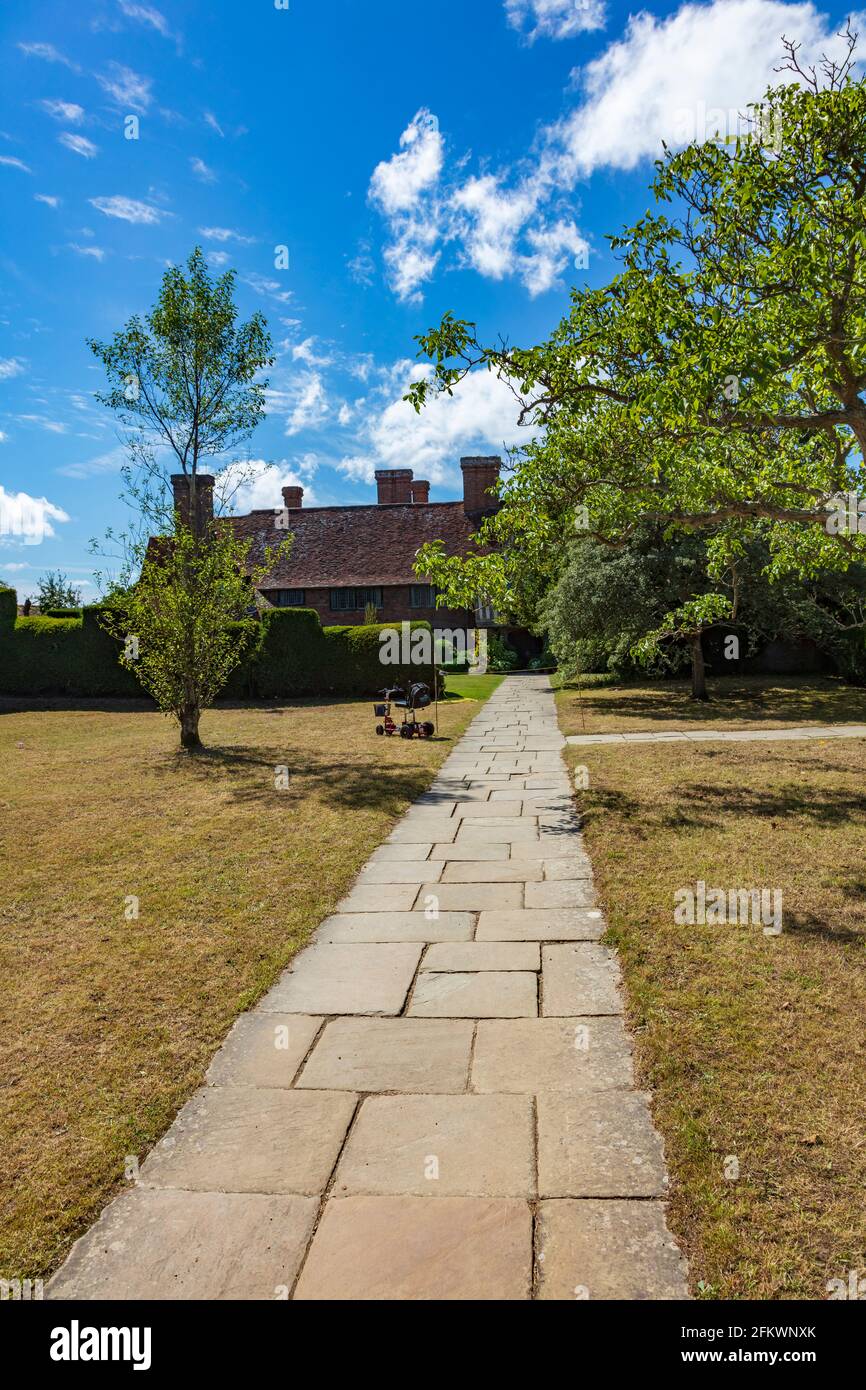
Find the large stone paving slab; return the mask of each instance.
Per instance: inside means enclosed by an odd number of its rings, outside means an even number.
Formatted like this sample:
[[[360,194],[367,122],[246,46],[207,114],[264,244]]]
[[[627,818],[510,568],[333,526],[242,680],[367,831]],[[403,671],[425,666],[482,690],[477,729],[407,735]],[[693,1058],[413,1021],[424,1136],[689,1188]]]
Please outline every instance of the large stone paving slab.
[[[479,912],[485,909],[501,909],[520,908],[523,903],[524,888],[522,882],[447,883],[441,882],[421,886],[418,903],[422,905],[432,897],[440,910],[455,910]]]
[[[319,1207],[319,1197],[179,1191],[138,1188],[123,1194],[106,1209],[91,1230],[76,1243],[66,1263],[50,1283],[47,1292],[49,1299],[116,1301],[167,1300],[273,1300],[286,1296],[296,1277]]]
[[[539,971],[540,967],[540,946],[536,943],[515,942],[511,943],[466,941],[462,942],[431,945],[422,959],[420,971],[452,971],[465,972],[491,970]]]
[[[410,883],[372,884],[359,883],[338,905],[338,910],[343,913],[354,912],[385,911],[403,911],[412,909],[418,890],[417,882]]]
[[[310,947],[301,953],[259,1006],[265,1010],[317,1014],[397,1014],[401,1011],[420,959],[422,946],[414,943],[325,943]]]
[[[554,908],[589,908],[596,902],[595,890],[590,879],[536,882],[526,882],[525,908],[549,909]]]
[[[535,1017],[537,1013],[537,977],[535,973],[486,971],[475,973],[445,973],[423,972],[418,977],[408,1012],[410,1016],[484,1018],[506,1018]]]
[[[295,1291],[296,1300],[512,1301],[529,1299],[531,1290],[532,1224],[529,1203],[518,1199],[391,1197],[358,1196],[329,1200]]]
[[[569,1095],[538,1096],[538,1193],[543,1197],[595,1197],[628,1198],[664,1197],[668,1189],[662,1144],[651,1122],[647,1096],[630,1090],[612,1090]]]
[[[673,1300],[687,1298],[686,1269],[676,1245],[666,1227],[662,1202],[630,1201],[558,1200],[542,1202],[539,1209],[538,1240],[538,1298],[542,1300]]]
[[[596,940],[604,933],[605,926],[601,913],[592,909],[527,909],[513,910],[480,911],[476,934],[476,940],[533,940],[537,941]]]
[[[453,862],[480,862],[501,862],[509,860],[509,844],[504,842],[488,843],[433,844],[430,856],[431,861],[442,860]]]
[[[542,864],[525,861],[506,861],[481,862],[477,861],[447,862],[443,865],[444,870],[439,881],[443,883],[473,883],[480,884],[541,882],[543,875]]]
[[[395,884],[419,884],[436,880],[441,872],[441,865],[425,860],[368,863],[362,871],[360,885],[379,884],[388,885]]]
[[[470,1085],[471,1091],[538,1094],[547,1092],[571,1094],[580,1091],[633,1086],[630,1044],[620,1019],[611,1018],[581,1018],[563,1019],[540,1018],[536,1019],[482,1020],[478,1022]]]
[[[427,1196],[434,1200],[443,1196],[532,1197],[535,1193],[533,1113],[531,1098],[523,1096],[464,1095],[369,1097],[363,1103],[337,1169],[332,1196],[396,1194]]]
[[[356,1097],[351,1094],[243,1087],[216,1087],[199,1091],[180,1113],[166,1136],[155,1146],[141,1168],[141,1182],[144,1186],[181,1188],[204,1191],[318,1194],[325,1189],[355,1109]]]
[[[616,958],[610,950],[593,941],[570,944],[544,945],[542,951],[543,976],[542,991],[542,1013],[546,1016],[563,1016],[622,1014],[623,1006],[619,989],[620,971]]]
[[[292,1014],[283,1015],[257,1011],[240,1016],[210,1066],[206,1079],[210,1085],[233,1086],[289,1087],[323,1023],[323,1018]]]
[[[474,916],[468,912],[439,912],[435,919],[426,917],[422,910],[402,913],[368,913],[336,915],[327,919],[317,933],[317,943],[383,942],[442,942],[471,940],[474,928]]]
[[[296,1086],[368,1092],[417,1092],[444,1093],[465,1091],[467,1085],[473,1030],[472,1021],[418,1018],[381,1019],[339,1018],[328,1024],[301,1073]]]

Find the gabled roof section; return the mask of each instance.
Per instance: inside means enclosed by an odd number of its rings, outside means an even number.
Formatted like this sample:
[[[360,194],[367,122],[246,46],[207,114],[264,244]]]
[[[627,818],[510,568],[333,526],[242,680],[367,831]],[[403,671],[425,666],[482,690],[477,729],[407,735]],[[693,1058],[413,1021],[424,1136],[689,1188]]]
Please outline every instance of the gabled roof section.
[[[298,508],[287,511],[255,511],[246,516],[228,518],[239,538],[252,540],[249,562],[261,565],[266,547],[277,547],[290,533],[294,538],[289,559],[278,563],[259,588],[310,588],[330,586],[380,586],[418,583],[413,564],[418,549],[427,542],[443,540],[447,554],[466,554],[470,549],[469,539],[477,527],[460,502]]]

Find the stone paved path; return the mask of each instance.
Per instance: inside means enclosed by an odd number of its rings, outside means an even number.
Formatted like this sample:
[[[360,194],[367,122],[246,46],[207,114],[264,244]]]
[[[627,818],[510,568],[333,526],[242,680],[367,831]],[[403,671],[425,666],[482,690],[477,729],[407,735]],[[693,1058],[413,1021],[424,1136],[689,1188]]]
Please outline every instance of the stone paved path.
[[[685,1265],[665,1225],[665,1158],[644,1095],[634,1089],[630,1041],[623,1024],[618,963],[599,941],[605,926],[595,902],[590,865],[573,814],[553,702],[546,677],[511,677],[490,698],[435,779],[364,868],[353,890],[255,1010],[239,1019],[209,1070],[207,1079],[142,1165],[138,1182],[109,1206],[48,1286],[52,1298],[541,1300],[686,1297]]]
[[[592,745],[616,743],[644,743],[686,741],[727,741],[738,742],[841,738],[866,738],[866,725],[846,725],[836,724],[825,726],[790,727],[774,729],[737,729],[729,730],[701,729],[662,731],[650,731],[569,736],[565,741],[571,745]]]

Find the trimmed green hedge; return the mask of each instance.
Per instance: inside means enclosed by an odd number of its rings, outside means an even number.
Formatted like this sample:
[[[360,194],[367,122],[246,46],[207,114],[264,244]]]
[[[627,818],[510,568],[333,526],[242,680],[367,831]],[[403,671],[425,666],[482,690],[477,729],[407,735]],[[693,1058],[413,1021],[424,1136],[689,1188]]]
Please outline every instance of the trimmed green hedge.
[[[375,694],[386,686],[412,679],[431,680],[431,673],[424,668],[383,665],[379,659],[381,649],[380,632],[394,629],[394,624],[359,625],[322,628],[317,612],[307,609],[270,609],[263,614],[260,622],[250,625],[259,631],[247,640],[250,644],[247,658],[231,677],[226,693],[231,698],[255,697],[268,698],[298,695],[340,694]],[[429,628],[428,622],[413,622],[410,629]]]
[[[17,617],[17,592],[11,588],[1,588],[0,593],[0,627],[14,627]]]
[[[421,667],[384,666],[379,660],[381,632],[396,625],[350,626],[323,628],[314,609],[271,609],[258,620],[248,619],[233,625],[244,658],[231,674],[222,699],[279,698],[306,695],[373,695],[386,686],[413,680],[431,681],[431,672]],[[146,695],[132,673],[119,664],[119,643],[100,627],[101,605],[85,606],[80,617],[58,618],[43,616],[16,619],[17,599],[14,590],[0,590],[0,695],[63,695],[75,697],[130,697]],[[414,622],[411,629],[430,628],[427,622]]]
[[[119,645],[95,623],[87,623],[80,618],[63,619],[38,616],[18,619],[14,627],[0,625],[0,693],[18,695],[52,695],[129,697],[143,694],[138,682],[118,661]]]

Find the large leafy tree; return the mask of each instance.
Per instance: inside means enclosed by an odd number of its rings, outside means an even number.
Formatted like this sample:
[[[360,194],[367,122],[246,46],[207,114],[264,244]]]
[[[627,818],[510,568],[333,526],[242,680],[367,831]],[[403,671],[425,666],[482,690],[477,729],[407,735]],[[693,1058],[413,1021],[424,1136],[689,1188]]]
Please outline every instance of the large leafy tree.
[[[711,529],[718,550],[735,545],[737,529],[768,521],[773,573],[815,574],[831,566],[842,570],[866,553],[866,537],[852,526],[827,524],[835,498],[862,490],[866,436],[866,85],[851,76],[855,36],[849,30],[847,56],[840,64],[827,60],[816,70],[801,68],[796,45],[786,44],[787,82],[770,89],[752,113],[752,128],[733,142],[710,140],[667,155],[656,167],[654,209],[612,242],[621,258],[621,272],[606,288],[574,290],[569,313],[545,343],[527,349],[481,343],[472,324],[450,315],[418,341],[432,368],[407,396],[419,410],[433,391],[453,392],[469,371],[490,369],[508,381],[519,401],[522,420],[540,433],[522,452],[502,492],[503,510],[482,529],[481,540],[496,547],[519,528],[523,559],[540,554],[576,519],[603,543],[622,544],[645,522],[680,530]],[[478,587],[512,589],[515,558],[481,552],[470,561]],[[469,570],[426,550],[418,562],[441,586]]]

